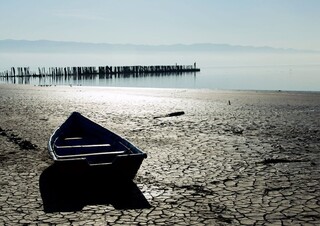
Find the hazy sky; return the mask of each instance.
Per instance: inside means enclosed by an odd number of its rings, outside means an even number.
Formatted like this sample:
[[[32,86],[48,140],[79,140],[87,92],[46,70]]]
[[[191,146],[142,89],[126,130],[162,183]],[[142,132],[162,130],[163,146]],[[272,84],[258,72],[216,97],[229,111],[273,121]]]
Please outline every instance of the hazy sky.
[[[320,0],[0,0],[0,39],[16,39],[37,40],[42,39],[53,40],[104,43],[160,44],[173,44],[180,43],[184,44],[201,43],[224,43],[236,45],[269,46],[275,47],[320,50]]]

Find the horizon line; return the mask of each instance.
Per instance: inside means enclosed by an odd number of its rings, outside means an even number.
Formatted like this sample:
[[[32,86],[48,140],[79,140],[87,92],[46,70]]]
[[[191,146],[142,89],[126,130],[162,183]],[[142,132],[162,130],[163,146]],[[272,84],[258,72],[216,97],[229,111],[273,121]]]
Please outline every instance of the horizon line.
[[[249,45],[234,44],[228,43],[219,43],[205,42],[183,43],[161,44],[147,44],[125,43],[119,43],[97,42],[75,41],[60,40],[40,39],[33,40],[23,39],[16,39],[8,38],[6,39],[0,39],[0,43],[2,41],[16,41],[37,42],[46,42],[67,43],[82,44],[101,45],[105,45],[134,46],[156,47],[164,47],[181,46],[185,46],[206,45],[226,46],[231,47],[251,48],[262,49],[262,48],[269,49],[277,50],[290,51],[302,51],[309,52],[320,53],[320,50],[303,49],[290,47],[276,47],[265,45],[261,46]]]

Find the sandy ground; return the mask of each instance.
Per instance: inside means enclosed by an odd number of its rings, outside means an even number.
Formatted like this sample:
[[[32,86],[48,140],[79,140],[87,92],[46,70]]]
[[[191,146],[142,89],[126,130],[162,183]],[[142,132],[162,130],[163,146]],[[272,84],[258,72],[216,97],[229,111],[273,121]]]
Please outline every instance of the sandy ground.
[[[53,225],[106,225],[110,224],[127,225],[240,225],[320,225],[320,93],[284,92],[263,92],[151,89],[68,87],[41,87],[13,85],[0,85],[0,225]],[[77,111],[126,138],[148,154],[133,182],[151,206],[147,208],[134,208],[120,209],[109,203],[93,203],[86,205],[80,211],[45,213],[39,189],[39,178],[42,172],[53,163],[47,153],[47,142],[52,131],[63,122],[72,111]],[[154,117],[176,111],[185,111],[183,116],[153,119]]]

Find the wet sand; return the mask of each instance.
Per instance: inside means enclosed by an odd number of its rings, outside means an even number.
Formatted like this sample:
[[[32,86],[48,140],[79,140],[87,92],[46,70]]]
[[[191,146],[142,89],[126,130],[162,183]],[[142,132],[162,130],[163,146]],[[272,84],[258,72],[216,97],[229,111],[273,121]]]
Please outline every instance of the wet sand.
[[[0,85],[0,214],[0,225],[24,224],[98,225],[116,224],[121,225],[240,225],[320,225],[320,93],[188,90],[160,89],[70,87],[41,87],[14,85]],[[120,209],[109,203],[92,203],[86,206],[80,211],[45,213],[39,189],[39,176],[53,163],[47,153],[47,142],[52,131],[63,122],[72,111],[77,111],[126,138],[148,154],[133,182],[150,205],[149,208],[134,209],[136,208]],[[185,115],[175,117],[157,118],[153,117],[183,110]]]

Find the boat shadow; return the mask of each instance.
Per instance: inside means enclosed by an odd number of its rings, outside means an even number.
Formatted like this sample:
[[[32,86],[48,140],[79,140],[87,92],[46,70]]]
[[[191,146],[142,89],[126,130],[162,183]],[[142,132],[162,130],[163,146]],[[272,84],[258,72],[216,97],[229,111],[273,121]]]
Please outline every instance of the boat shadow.
[[[139,209],[150,208],[151,206],[135,183],[130,179],[124,179],[110,170],[93,170],[85,164],[81,163],[63,164],[59,164],[55,163],[44,170],[40,176],[39,184],[41,196],[43,201],[44,211],[48,213],[51,212],[61,212],[80,211],[87,205],[106,205],[110,204],[116,209]]]

